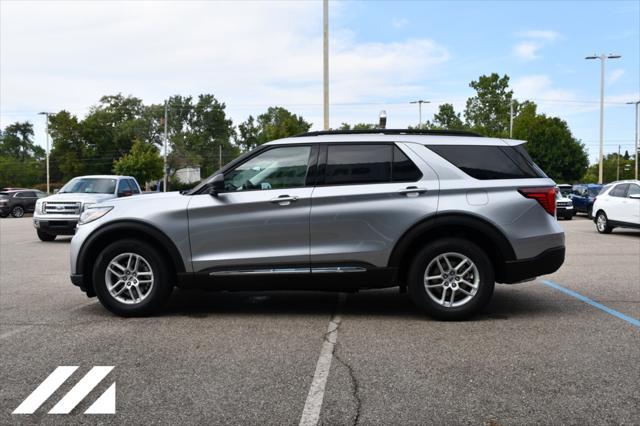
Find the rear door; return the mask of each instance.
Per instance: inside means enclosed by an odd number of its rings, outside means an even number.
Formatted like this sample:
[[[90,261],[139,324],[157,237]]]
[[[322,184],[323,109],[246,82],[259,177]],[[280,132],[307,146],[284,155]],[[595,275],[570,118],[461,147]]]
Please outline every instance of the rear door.
[[[623,216],[624,218],[624,222],[631,223],[636,225],[640,225],[640,199],[635,198],[631,198],[631,195],[636,195],[640,194],[640,185],[634,183],[630,183],[627,192],[625,200]]]
[[[207,194],[193,195],[188,207],[190,239],[194,272],[208,272],[216,275],[274,273],[309,273],[309,220],[311,195],[313,187],[307,179],[309,171],[315,164],[318,151],[308,144],[267,147],[225,173],[225,191],[215,197]]]
[[[345,143],[322,144],[319,163],[319,179],[312,197],[310,228],[311,240],[311,269],[320,268],[357,267],[370,268],[374,266],[385,267],[394,244],[403,233],[421,217],[437,211],[438,180],[434,172],[412,151],[402,144],[384,143]]]
[[[629,184],[617,184],[614,188],[609,191],[609,198],[605,208],[605,212],[609,220],[618,221],[625,221],[625,213],[628,202],[626,197]]]

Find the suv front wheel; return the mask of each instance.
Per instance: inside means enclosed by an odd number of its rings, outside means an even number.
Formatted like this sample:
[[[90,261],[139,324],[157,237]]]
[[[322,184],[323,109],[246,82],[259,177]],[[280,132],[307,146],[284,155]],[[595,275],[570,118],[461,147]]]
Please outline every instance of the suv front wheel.
[[[141,241],[135,240],[122,240],[113,243],[106,247],[99,255],[94,266],[93,275],[93,281],[96,294],[103,305],[113,313],[123,316],[142,316],[151,314],[162,306],[172,291],[172,284],[170,280],[170,273],[162,256],[151,246]]]
[[[481,311],[489,301],[493,293],[495,283],[493,267],[489,259],[482,249],[469,241],[458,238],[446,238],[427,245],[418,252],[411,265],[408,276],[408,285],[410,294],[414,303],[432,317],[442,320],[462,320],[467,319]]]

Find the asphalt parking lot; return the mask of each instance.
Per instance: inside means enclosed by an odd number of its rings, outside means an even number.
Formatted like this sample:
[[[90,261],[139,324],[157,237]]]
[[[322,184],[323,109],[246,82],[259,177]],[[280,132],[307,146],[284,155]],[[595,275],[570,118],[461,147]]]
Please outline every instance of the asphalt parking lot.
[[[421,315],[406,296],[394,290],[371,291],[341,296],[329,293],[208,293],[176,290],[162,316],[140,319],[116,318],[73,286],[68,279],[68,238],[50,243],[39,242],[29,219],[0,219],[0,423],[57,423],[205,424],[299,424],[331,319],[340,323],[330,337],[335,344],[319,417],[320,424],[335,425],[360,424],[640,424],[640,232],[616,229],[611,235],[598,235],[592,222],[584,218],[561,222],[567,234],[567,261],[558,273],[524,284],[498,287],[487,312],[472,321],[449,323],[435,321]],[[91,366],[112,365],[115,370],[68,415],[46,414]],[[32,415],[10,414],[57,366],[80,366],[79,370]],[[89,416],[83,412],[114,380],[117,385],[117,414]],[[608,313],[551,285],[576,292],[612,310]]]

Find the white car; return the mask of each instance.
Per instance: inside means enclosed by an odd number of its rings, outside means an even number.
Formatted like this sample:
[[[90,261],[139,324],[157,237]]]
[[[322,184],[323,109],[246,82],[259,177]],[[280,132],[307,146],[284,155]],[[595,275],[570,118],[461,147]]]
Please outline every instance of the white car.
[[[614,182],[605,186],[598,195],[593,204],[593,216],[597,231],[601,233],[610,233],[616,227],[636,228],[640,230],[640,181],[636,180],[629,180],[625,181]]]

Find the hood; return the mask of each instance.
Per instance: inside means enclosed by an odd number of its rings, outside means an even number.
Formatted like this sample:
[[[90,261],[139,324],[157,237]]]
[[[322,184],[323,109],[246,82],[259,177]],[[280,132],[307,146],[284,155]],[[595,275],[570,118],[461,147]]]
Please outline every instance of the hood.
[[[142,202],[153,200],[162,199],[167,199],[168,202],[172,199],[185,197],[180,192],[176,191],[174,192],[162,192],[144,193],[127,197],[115,198],[111,200],[107,200],[109,205],[114,205]]]
[[[115,194],[102,194],[80,193],[59,193],[40,199],[47,202],[52,201],[67,201],[87,203],[95,203],[110,199],[115,197]]]

